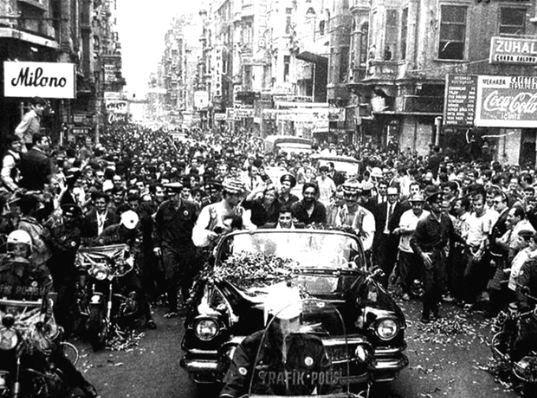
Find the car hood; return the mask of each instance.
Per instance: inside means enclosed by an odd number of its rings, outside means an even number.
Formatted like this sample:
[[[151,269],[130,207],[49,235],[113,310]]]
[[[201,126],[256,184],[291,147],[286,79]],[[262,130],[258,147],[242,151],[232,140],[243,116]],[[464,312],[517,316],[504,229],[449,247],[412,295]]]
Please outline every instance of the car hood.
[[[331,334],[340,332],[341,320],[335,320],[334,315],[340,316],[344,319],[347,330],[355,329],[354,322],[359,313],[366,308],[377,310],[403,320],[404,316],[399,308],[389,294],[376,284],[372,285],[367,285],[364,277],[358,274],[349,273],[345,274],[329,273],[317,273],[302,273],[296,278],[296,282],[304,287],[306,294],[304,301],[303,321],[307,324],[323,324],[322,328]],[[221,283],[219,287],[227,298],[237,321],[233,327],[236,334],[253,332],[262,328],[266,321],[266,315],[264,309],[264,303],[268,288],[259,288],[241,289],[226,281]]]

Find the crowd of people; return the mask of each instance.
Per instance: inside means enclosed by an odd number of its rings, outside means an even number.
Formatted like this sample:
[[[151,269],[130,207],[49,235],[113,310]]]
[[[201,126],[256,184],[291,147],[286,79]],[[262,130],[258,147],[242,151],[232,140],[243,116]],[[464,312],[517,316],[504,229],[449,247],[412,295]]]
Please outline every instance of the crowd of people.
[[[132,124],[121,124],[103,131],[98,145],[70,142],[62,146],[53,146],[49,137],[27,128],[26,133],[5,137],[0,177],[1,239],[5,246],[14,241],[8,237],[15,231],[24,231],[28,235],[35,267],[52,279],[53,287],[60,295],[56,317],[68,332],[73,331],[74,294],[77,275],[75,257],[80,245],[126,243],[133,247],[137,256],[138,277],[135,283],[144,298],[145,326],[155,328],[148,304],[163,294],[167,297],[168,317],[178,316],[182,311],[177,292],[185,299],[207,252],[221,234],[233,229],[338,227],[359,235],[370,266],[380,266],[384,272],[384,286],[397,288],[404,300],[421,297],[423,302],[422,322],[441,316],[438,305],[442,302],[455,302],[468,310],[482,309],[491,317],[511,301],[529,307],[527,292],[537,296],[537,205],[535,170],[503,165],[498,162],[462,162],[451,159],[434,146],[426,157],[392,147],[383,150],[370,144],[354,145],[323,144],[313,147],[313,153],[351,156],[359,161],[359,175],[347,176],[334,168],[334,163],[319,167],[308,153],[265,152],[262,139],[243,128],[232,133],[228,128],[189,131],[186,139],[176,140],[169,133]]]

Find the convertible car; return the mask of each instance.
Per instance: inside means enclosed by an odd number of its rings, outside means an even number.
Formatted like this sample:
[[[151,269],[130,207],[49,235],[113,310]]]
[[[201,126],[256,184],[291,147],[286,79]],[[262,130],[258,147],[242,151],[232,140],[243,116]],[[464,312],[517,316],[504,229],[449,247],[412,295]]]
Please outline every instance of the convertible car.
[[[298,285],[303,295],[302,326],[306,333],[314,334],[322,339],[331,363],[345,369],[346,381],[350,384],[385,382],[392,381],[409,362],[403,352],[406,347],[404,336],[406,325],[403,313],[391,297],[376,281],[377,273],[366,270],[362,246],[357,236],[336,230],[295,229],[291,230],[262,229],[251,232],[236,231],[222,238],[214,251],[214,261],[201,279],[194,285],[189,314],[185,321],[185,332],[182,342],[183,356],[180,362],[196,383],[220,383],[225,375],[236,347],[247,336],[264,328],[267,323],[267,314],[262,305],[268,286],[284,279]],[[250,263],[243,268],[240,261]]]

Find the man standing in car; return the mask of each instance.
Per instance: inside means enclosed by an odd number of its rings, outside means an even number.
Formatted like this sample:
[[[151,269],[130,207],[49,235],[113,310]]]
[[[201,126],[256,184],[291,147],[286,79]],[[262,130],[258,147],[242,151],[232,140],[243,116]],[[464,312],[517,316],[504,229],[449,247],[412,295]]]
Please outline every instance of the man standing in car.
[[[292,209],[293,216],[300,222],[304,223],[306,226],[314,223],[319,224],[325,224],[327,220],[326,212],[326,208],[321,202],[317,200],[318,193],[319,193],[317,184],[312,183],[305,183],[303,186],[303,199],[293,204]]]

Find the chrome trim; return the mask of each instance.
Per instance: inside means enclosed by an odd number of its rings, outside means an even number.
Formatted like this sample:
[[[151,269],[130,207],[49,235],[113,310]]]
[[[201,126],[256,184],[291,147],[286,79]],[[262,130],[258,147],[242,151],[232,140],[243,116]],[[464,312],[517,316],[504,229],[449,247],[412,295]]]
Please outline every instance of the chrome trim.
[[[374,356],[377,357],[391,356],[396,355],[402,353],[403,349],[399,347],[392,347],[388,348],[376,348],[374,351]]]
[[[373,367],[375,371],[396,370],[400,369],[405,366],[405,361],[401,359],[393,359],[389,360],[377,360],[374,365]]]
[[[364,344],[370,344],[367,340],[362,337],[356,336],[350,336],[346,339],[343,337],[336,337],[322,338],[323,345],[326,347],[329,347],[341,345]]]
[[[195,355],[217,355],[219,351],[215,350],[206,350],[194,348],[190,349],[186,349],[187,353]]]
[[[218,365],[216,360],[205,360],[197,359],[193,360],[189,359],[184,359],[184,368],[189,372],[195,373],[206,372],[213,372],[217,370]]]

